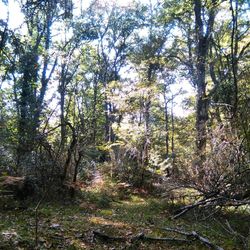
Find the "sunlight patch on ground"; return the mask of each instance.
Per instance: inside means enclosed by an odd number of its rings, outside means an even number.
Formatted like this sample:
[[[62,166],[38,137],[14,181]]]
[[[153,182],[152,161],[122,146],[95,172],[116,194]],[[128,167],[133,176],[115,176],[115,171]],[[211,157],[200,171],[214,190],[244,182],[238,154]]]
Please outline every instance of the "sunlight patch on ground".
[[[88,220],[92,223],[106,226],[110,226],[120,228],[128,228],[129,226],[129,224],[120,222],[117,222],[110,220],[104,218],[99,216],[91,216]]]
[[[147,203],[145,199],[141,197],[135,195],[131,195],[131,200],[127,201],[123,201],[124,203],[129,205],[132,204],[145,204]]]

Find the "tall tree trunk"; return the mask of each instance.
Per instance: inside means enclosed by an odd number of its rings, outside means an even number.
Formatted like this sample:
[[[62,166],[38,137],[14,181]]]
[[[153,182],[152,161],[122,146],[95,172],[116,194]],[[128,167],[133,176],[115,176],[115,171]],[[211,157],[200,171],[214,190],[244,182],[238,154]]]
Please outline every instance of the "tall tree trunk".
[[[207,24],[203,17],[204,6],[201,0],[194,0],[195,26],[195,30],[197,46],[196,54],[195,75],[193,75],[194,82],[196,86],[197,90],[196,101],[196,126],[197,134],[196,141],[197,155],[198,159],[196,167],[199,174],[202,179],[203,172],[200,168],[205,159],[206,155],[207,128],[208,112],[208,106],[209,102],[208,97],[206,94],[206,68],[208,63],[207,58],[208,54],[208,50],[210,45],[211,36],[213,29],[215,14],[214,8],[217,1],[216,0],[212,0],[212,5],[208,10],[208,20]]]
[[[164,88],[164,104],[165,120],[165,134],[166,132],[165,140],[166,154],[166,158],[170,157],[169,156],[169,124],[168,109],[168,102],[166,94],[166,88]]]
[[[30,51],[25,52],[23,56],[21,57],[20,62],[22,65],[22,76],[20,86],[21,89],[20,94],[20,99],[18,103],[20,112],[20,115],[18,119],[19,124],[18,125],[18,134],[19,138],[17,150],[17,164],[21,172],[24,170],[22,166],[24,162],[25,167],[26,164],[25,160],[32,150],[34,146],[34,142],[36,134],[35,133],[35,121],[34,121],[36,102],[36,98],[34,89],[33,84],[37,82],[38,74],[38,70],[33,66],[37,64],[38,57],[36,48],[29,48]]]
[[[75,187],[77,179],[78,169],[82,158],[82,154],[80,152],[78,158],[75,156],[75,166],[73,176],[73,182],[72,180],[73,187],[70,188],[70,194],[71,198],[74,198],[75,194],[76,187]]]
[[[150,138],[150,123],[149,125],[150,113],[151,101],[149,96],[148,96],[144,104],[144,139],[143,146],[141,154],[141,166],[139,166],[140,168],[141,174],[139,186],[142,186],[144,183],[144,178],[146,167],[148,166],[149,162],[149,156]]]
[[[173,162],[174,162],[175,155],[174,138],[175,133],[174,118],[173,108],[174,102],[174,97],[172,94],[171,105],[171,125],[172,129],[171,142],[171,150]]]
[[[173,172],[172,172],[174,176],[177,176],[179,171],[178,172],[178,168],[176,164],[176,160],[175,145],[175,139],[174,141],[175,136],[175,132],[174,115],[174,110],[173,112],[174,106],[174,97],[172,94],[171,103],[171,126],[172,130],[171,137],[171,148],[172,162]]]
[[[52,13],[53,9],[53,5],[50,4],[52,3],[48,3],[48,9],[46,13],[46,20],[44,26],[45,32],[44,36],[45,42],[44,47],[46,52],[43,59],[43,64],[41,78],[41,87],[39,95],[36,99],[36,111],[34,115],[34,131],[36,131],[40,126],[40,117],[43,109],[44,101],[48,85],[48,83],[55,69],[55,67],[57,63],[57,58],[55,61],[53,66],[49,73],[49,75],[47,75],[48,71],[48,67],[50,62],[49,56],[47,55],[50,48],[51,42],[51,30],[53,15]],[[37,49],[40,43],[40,40],[37,40],[36,48],[37,46]],[[37,64],[38,66],[38,61]]]
[[[40,126],[40,118],[43,108],[44,100],[47,88],[48,82],[56,66],[56,60],[51,70],[49,76],[47,76],[48,71],[49,59],[47,54],[51,43],[51,28],[54,9],[54,5],[49,2],[48,3],[46,11],[41,10],[44,17],[35,26],[29,12],[27,10],[27,23],[29,35],[34,39],[35,43],[30,44],[22,48],[23,55],[20,59],[21,66],[20,70],[22,74],[21,81],[20,102],[18,103],[20,112],[19,121],[19,143],[17,151],[17,164],[20,165],[23,160],[34,149],[37,132]],[[40,82],[41,86],[38,93],[38,84],[39,76],[38,78],[39,70],[39,46],[43,45],[45,50],[43,58],[43,63],[41,70]],[[38,30],[38,25],[42,27]]]
[[[78,141],[77,134],[75,128],[70,124],[72,123],[66,122],[66,125],[68,125],[72,132],[72,140],[70,145],[68,149],[66,160],[63,167],[63,173],[61,177],[61,180],[64,181],[66,180],[68,172],[72,159],[73,154]]]
[[[60,83],[59,87],[60,101],[60,113],[61,131],[61,136],[60,151],[63,152],[65,146],[66,134],[66,130],[65,111],[65,103],[66,85],[66,80],[67,70],[66,63],[63,62],[62,66],[61,67]]]
[[[114,132],[112,126],[112,125],[114,121],[113,114],[112,103],[111,103],[107,100],[107,96],[105,96],[104,108],[105,114],[105,141],[108,142],[114,142],[115,137]]]
[[[106,142],[110,142],[110,109],[109,107],[110,103],[108,102],[106,94],[105,95],[104,105],[105,119],[105,140]]]
[[[144,176],[146,168],[149,164],[149,159],[150,139],[150,118],[151,98],[150,87],[151,85],[153,80],[154,68],[153,69],[154,65],[153,64],[149,64],[148,68],[147,77],[147,91],[145,99],[143,103],[144,107],[143,113],[144,117],[144,140],[142,152],[141,157],[142,155],[142,164],[141,169],[142,173],[141,175],[140,186],[143,185],[144,181]]]
[[[96,115],[97,110],[96,105],[97,107],[97,100],[98,84],[97,79],[95,79],[94,82],[94,88],[93,105],[92,122],[92,139],[94,146],[96,142],[97,126],[97,113]]]
[[[29,151],[29,147],[32,145],[28,141],[29,130],[29,126],[28,107],[28,95],[29,97],[28,85],[24,82],[23,81],[22,86],[21,95],[19,105],[20,114],[18,128],[18,133],[19,139],[18,137],[17,157],[17,165],[21,172],[22,172],[22,163],[25,157],[27,152]]]
[[[65,146],[66,135],[66,131],[65,114],[64,116],[65,110],[65,88],[62,83],[62,85],[60,87],[60,110],[61,114],[60,112],[61,132],[61,143],[60,148],[61,146],[61,151],[62,153]]]
[[[143,152],[144,152],[143,163],[144,167],[146,167],[148,165],[149,161],[149,154],[150,136],[150,124],[149,126],[150,113],[151,101],[149,96],[145,103],[145,114],[144,112],[145,119],[144,132],[145,138]]]
[[[235,8],[233,5],[233,0],[230,0],[230,7],[232,15],[232,25],[231,44],[231,63],[233,79],[233,87],[234,99],[232,105],[233,103],[233,117],[235,117],[237,111],[238,105],[238,83],[237,79],[238,71],[238,58],[237,60],[238,54],[238,7],[238,0],[235,0]]]

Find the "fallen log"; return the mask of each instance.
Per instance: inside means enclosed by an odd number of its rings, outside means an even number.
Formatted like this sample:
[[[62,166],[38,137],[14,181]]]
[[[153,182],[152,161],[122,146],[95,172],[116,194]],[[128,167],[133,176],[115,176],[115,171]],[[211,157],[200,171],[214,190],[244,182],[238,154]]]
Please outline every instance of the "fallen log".
[[[23,177],[5,176],[1,176],[0,179],[0,188],[2,196],[10,194],[15,196],[15,198],[22,200],[23,200],[34,195],[35,191],[35,183],[33,179],[29,177]]]

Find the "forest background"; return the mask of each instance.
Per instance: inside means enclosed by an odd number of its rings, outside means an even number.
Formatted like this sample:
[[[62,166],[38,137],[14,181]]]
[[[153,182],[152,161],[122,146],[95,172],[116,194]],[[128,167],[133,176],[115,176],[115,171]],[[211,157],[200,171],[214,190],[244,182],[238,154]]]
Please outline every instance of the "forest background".
[[[250,3],[246,0],[193,0],[140,1],[136,2],[51,0],[41,1],[12,1],[2,0],[0,26],[0,174],[2,190],[11,189],[18,198],[53,199],[67,195],[73,200],[95,173],[104,175],[118,186],[122,183],[158,196],[180,190],[189,196],[195,192],[197,199],[190,205],[185,204],[176,214],[176,218],[197,207],[246,207],[249,203],[250,168],[249,163],[250,141],[250,90],[249,77],[250,37],[249,33]],[[243,245],[248,244],[247,236],[242,233]]]

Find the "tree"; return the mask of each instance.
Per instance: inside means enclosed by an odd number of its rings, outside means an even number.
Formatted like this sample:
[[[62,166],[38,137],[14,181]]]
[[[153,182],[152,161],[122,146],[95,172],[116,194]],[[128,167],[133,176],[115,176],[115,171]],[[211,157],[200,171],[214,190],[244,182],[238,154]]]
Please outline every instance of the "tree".
[[[141,23],[141,15],[140,10],[135,8],[138,6],[131,6],[130,8],[126,9],[113,5],[109,6],[104,4],[103,6],[99,3],[92,5],[88,12],[89,18],[91,20],[92,24],[98,35],[97,54],[99,67],[96,72],[95,87],[99,83],[103,84],[104,92],[104,104],[103,104],[105,115],[105,140],[108,142],[113,142],[115,138],[112,128],[115,118],[116,107],[108,100],[109,92],[115,91],[109,88],[109,84],[120,80],[120,69],[126,64],[126,59],[133,44],[134,31],[140,27]]]
[[[182,64],[183,68],[179,70],[187,69],[186,77],[190,79],[197,92],[196,99],[196,129],[197,133],[196,142],[196,147],[197,161],[195,164],[196,171],[202,176],[202,162],[205,160],[206,150],[207,126],[210,95],[208,93],[207,83],[209,56],[209,49],[211,46],[212,37],[214,29],[214,23],[217,10],[217,1],[204,2],[199,0],[195,0],[191,3],[187,2],[175,3],[171,1],[165,3],[165,9],[167,6],[171,7],[166,18],[170,18],[180,27],[174,38],[172,49],[168,56],[178,61]],[[183,6],[182,11],[177,11],[178,6],[180,9],[180,4]],[[177,29],[175,25],[173,29]]]
[[[199,164],[204,160],[206,148],[206,140],[207,134],[206,129],[206,125],[208,118],[208,102],[206,90],[206,67],[208,60],[208,55],[209,47],[211,43],[211,38],[213,30],[214,23],[216,10],[215,10],[217,2],[216,0],[212,0],[208,9],[206,10],[204,9],[202,1],[198,0],[194,0],[195,25],[195,39],[197,46],[196,56],[195,61],[195,71],[193,77],[194,84],[197,86],[197,116],[196,121],[197,137],[196,141],[197,147],[197,153],[200,161]],[[207,25],[202,14],[204,11],[207,11]]]
[[[207,0],[179,1],[171,0],[151,2],[145,5],[134,3],[126,7],[101,1],[95,1],[79,14],[74,10],[72,1],[49,1],[20,1],[20,7],[24,16],[24,23],[14,31],[9,25],[8,18],[0,21],[0,56],[1,68],[0,113],[1,137],[4,139],[0,141],[1,159],[5,166],[14,158],[17,169],[16,174],[34,174],[43,182],[55,180],[61,188],[66,180],[76,183],[80,172],[86,171],[85,165],[92,165],[105,160],[112,166],[112,177],[128,181],[138,186],[152,181],[154,174],[163,174],[165,169],[174,169],[167,174],[169,178],[183,178],[199,188],[205,195],[215,188],[214,181],[224,171],[236,176],[243,169],[247,171],[245,155],[235,152],[249,147],[248,108],[248,90],[249,24],[244,1],[232,0],[228,1]],[[229,172],[226,167],[228,161],[217,158],[219,163],[211,163],[216,152],[217,148],[213,146],[213,140],[220,145],[220,138],[213,130],[222,127],[233,133],[232,137],[221,140],[237,141],[234,152],[219,150],[222,158],[226,158],[228,153],[239,157],[239,161],[234,161]],[[176,95],[183,96],[183,92],[178,93],[177,89],[185,89],[189,82],[196,90],[196,95],[189,98],[187,102],[192,104],[196,98],[196,105],[193,113],[178,116],[175,110]],[[223,188],[230,184],[231,178],[219,185]],[[237,178],[244,190],[243,179]]]
[[[25,16],[25,23],[27,27],[27,36],[16,38],[13,42],[14,52],[16,52],[19,61],[17,65],[14,65],[19,74],[15,76],[15,84],[14,89],[16,89],[17,99],[15,100],[18,107],[18,133],[19,141],[17,149],[17,166],[23,166],[25,158],[29,156],[36,144],[36,139],[41,122],[41,116],[44,106],[44,100],[48,84],[55,69],[57,62],[56,58],[49,70],[51,59],[49,55],[51,44],[51,27],[57,14],[57,4],[52,1],[46,1],[37,5],[33,3],[26,2],[22,5],[22,9]],[[24,42],[20,41],[24,38]],[[21,171],[25,169],[20,169]]]

